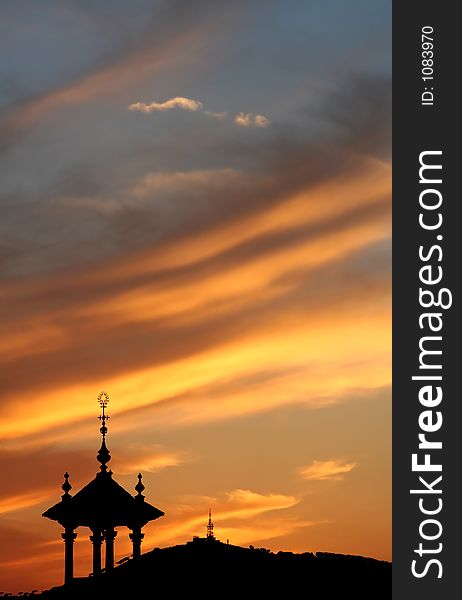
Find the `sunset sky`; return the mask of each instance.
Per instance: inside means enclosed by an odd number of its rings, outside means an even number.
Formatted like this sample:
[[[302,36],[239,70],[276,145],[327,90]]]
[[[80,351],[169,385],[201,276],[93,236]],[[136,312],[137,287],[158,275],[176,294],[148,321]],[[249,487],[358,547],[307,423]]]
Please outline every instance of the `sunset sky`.
[[[108,443],[115,478],[133,493],[138,471],[143,471],[146,499],[167,514],[147,527],[143,550],[180,543],[203,534],[211,505],[217,537],[235,544],[260,546],[274,550],[342,552],[391,559],[391,330],[390,1],[355,0],[194,0],[102,0],[3,0],[0,19],[0,309],[0,591],[42,589],[62,582],[64,549],[59,525],[41,517],[42,512],[60,499],[64,471],[69,471],[74,493],[94,476],[98,467],[95,456],[100,444],[97,396],[103,388],[110,394]],[[91,571],[89,530],[79,529],[75,550],[77,576]],[[127,530],[121,529],[116,540],[116,560],[131,553]]]

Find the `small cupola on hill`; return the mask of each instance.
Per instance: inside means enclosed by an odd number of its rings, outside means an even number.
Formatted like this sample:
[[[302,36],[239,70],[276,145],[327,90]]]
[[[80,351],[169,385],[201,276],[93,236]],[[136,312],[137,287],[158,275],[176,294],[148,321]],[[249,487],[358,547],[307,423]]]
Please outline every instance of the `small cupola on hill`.
[[[102,436],[101,446],[96,458],[100,464],[100,470],[92,480],[74,495],[70,494],[72,487],[69,481],[69,473],[65,473],[62,488],[64,492],[60,501],[41,515],[57,522],[65,529],[62,535],[65,546],[65,584],[73,580],[73,545],[77,535],[74,531],[79,527],[88,527],[91,532],[90,539],[93,546],[93,576],[101,575],[101,546],[105,543],[105,567],[107,571],[114,568],[114,541],[117,534],[116,527],[127,527],[131,532],[129,536],[133,545],[133,558],[137,559],[141,553],[141,543],[144,536],[142,529],[147,523],[165,515],[162,511],[145,501],[143,494],[145,487],[142,482],[142,474],[138,473],[138,482],[135,487],[136,495],[132,495],[116,482],[107,464],[112,458],[106,445],[107,423],[109,417],[106,413],[109,398],[106,392],[101,392],[98,399],[101,409],[100,419],[101,423],[100,432]]]

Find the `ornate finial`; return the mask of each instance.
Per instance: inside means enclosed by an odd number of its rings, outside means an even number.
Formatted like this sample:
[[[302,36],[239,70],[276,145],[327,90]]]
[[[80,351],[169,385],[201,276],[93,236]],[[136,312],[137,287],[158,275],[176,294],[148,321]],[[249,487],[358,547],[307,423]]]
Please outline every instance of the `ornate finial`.
[[[67,471],[64,475],[65,480],[62,486],[61,486],[64,493],[62,497],[63,501],[65,498],[69,498],[71,497],[69,493],[72,488],[72,487],[69,481],[69,474]]]
[[[109,451],[106,446],[105,439],[108,430],[106,426],[106,422],[110,417],[106,415],[105,410],[109,401],[109,395],[103,390],[98,396],[98,401],[102,410],[101,414],[98,418],[100,419],[101,423],[100,431],[102,435],[102,444],[97,456],[97,460],[101,463],[100,471],[105,474],[108,470],[107,463],[111,460],[111,456]],[[109,471],[109,475],[113,474]]]
[[[102,424],[100,431],[104,439],[107,432],[106,422],[110,417],[104,413],[109,401],[109,396],[106,391],[102,391],[98,396],[98,401],[102,410],[102,414],[98,417]]]
[[[137,477],[138,477],[138,482],[136,486],[135,487],[136,492],[137,490],[137,495],[134,497],[137,498],[144,499],[144,497],[142,494],[142,493],[145,489],[145,487],[142,482],[142,475],[140,472]]]

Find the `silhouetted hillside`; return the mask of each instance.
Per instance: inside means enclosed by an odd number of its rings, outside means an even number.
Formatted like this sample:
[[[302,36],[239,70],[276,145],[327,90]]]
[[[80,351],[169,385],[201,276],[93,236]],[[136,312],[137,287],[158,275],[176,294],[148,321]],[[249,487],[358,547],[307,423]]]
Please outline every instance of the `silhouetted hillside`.
[[[327,599],[334,598],[391,599],[391,563],[362,557],[318,552],[298,554],[287,552],[273,553],[264,549],[245,548],[203,539],[195,539],[187,544],[148,552],[137,561],[130,560],[97,578],[92,577],[76,579],[72,585],[54,588],[36,596],[44,600],[83,598],[128,598],[132,599],[161,597],[178,599],[191,597],[217,598],[235,595],[240,598],[305,598],[309,597]]]

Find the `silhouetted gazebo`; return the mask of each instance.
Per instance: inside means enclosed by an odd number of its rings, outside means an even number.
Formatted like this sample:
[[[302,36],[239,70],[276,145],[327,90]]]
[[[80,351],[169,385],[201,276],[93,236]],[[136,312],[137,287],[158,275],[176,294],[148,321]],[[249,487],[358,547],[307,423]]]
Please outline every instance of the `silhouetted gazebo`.
[[[133,558],[137,559],[141,553],[141,543],[143,538],[142,527],[148,523],[164,515],[162,511],[148,503],[142,493],[145,488],[142,482],[142,474],[138,473],[138,482],[135,488],[137,495],[133,496],[114,480],[112,471],[108,469],[107,464],[111,458],[106,442],[107,427],[106,422],[109,417],[105,412],[109,398],[104,391],[97,397],[103,412],[99,417],[101,424],[102,443],[96,459],[101,463],[100,473],[72,497],[69,492],[73,488],[69,482],[69,473],[64,473],[65,480],[62,486],[64,492],[61,501],[44,512],[42,516],[58,522],[64,529],[62,536],[65,546],[65,584],[73,580],[73,545],[77,535],[74,531],[81,526],[88,527],[91,531],[90,539],[93,546],[93,576],[101,575],[101,547],[104,540],[106,546],[105,570],[114,569],[114,541],[117,534],[115,527],[125,526],[131,530],[130,536],[133,546]]]

